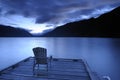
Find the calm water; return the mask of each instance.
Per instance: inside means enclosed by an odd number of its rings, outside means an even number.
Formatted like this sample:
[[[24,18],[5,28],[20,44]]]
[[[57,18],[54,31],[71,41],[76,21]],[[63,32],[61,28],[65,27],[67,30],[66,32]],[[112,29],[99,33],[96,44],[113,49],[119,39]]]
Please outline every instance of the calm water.
[[[92,71],[96,72],[101,76],[107,75],[111,77],[112,80],[119,80],[120,78],[120,43],[120,39],[118,38],[81,38],[83,37],[78,38],[74,38],[70,37],[72,38],[0,38],[0,70],[13,64],[27,57],[32,56],[33,56],[32,48],[38,46],[47,48],[48,52],[48,56],[52,55],[53,57],[70,58],[80,58],[85,59],[88,63]]]

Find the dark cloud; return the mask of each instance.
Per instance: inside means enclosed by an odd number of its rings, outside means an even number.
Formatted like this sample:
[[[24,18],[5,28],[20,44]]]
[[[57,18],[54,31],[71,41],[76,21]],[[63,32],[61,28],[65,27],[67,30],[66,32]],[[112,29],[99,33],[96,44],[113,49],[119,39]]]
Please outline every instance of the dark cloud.
[[[36,19],[36,23],[41,23],[48,22],[52,19],[55,18],[55,15],[54,15],[46,14],[48,15],[41,16]]]
[[[2,8],[0,8],[0,14],[2,12]]]
[[[10,26],[12,24],[18,24],[18,26],[14,26],[14,27],[18,27],[19,26],[23,28],[27,28],[29,27],[26,27],[26,24],[35,25],[36,25],[36,23],[39,28],[38,24],[45,24],[44,25],[44,27],[49,25],[53,25],[51,26],[55,27],[59,25],[62,25],[70,22],[78,20],[87,19],[89,18],[98,16],[120,5],[120,0],[86,0],[0,0],[0,12],[2,15],[0,17],[0,21],[2,18],[2,22],[1,20],[0,24],[6,24]],[[17,17],[19,17],[23,20],[19,20]],[[9,23],[6,23],[6,19],[8,21]],[[9,19],[13,20],[15,21],[10,21]],[[24,20],[28,19],[27,20],[27,21]],[[32,29],[33,28],[29,28],[30,29]],[[15,18],[16,17],[16,20]]]
[[[18,13],[12,10],[9,11],[8,11],[4,14],[9,15],[13,15]]]

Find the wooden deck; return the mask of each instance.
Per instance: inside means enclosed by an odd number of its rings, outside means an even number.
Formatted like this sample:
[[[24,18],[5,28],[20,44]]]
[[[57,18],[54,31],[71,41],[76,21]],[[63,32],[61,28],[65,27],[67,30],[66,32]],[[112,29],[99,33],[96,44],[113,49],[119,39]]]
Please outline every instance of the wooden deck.
[[[90,75],[83,60],[79,59],[68,59],[56,58],[52,59],[51,64],[49,61],[48,72],[44,69],[44,66],[40,66],[43,68],[39,70],[36,70],[36,74],[38,75],[33,75],[33,70],[32,72],[33,64],[33,59],[35,59],[31,57],[27,59],[18,63],[19,64],[16,64],[2,71],[1,70],[0,80],[92,80]]]

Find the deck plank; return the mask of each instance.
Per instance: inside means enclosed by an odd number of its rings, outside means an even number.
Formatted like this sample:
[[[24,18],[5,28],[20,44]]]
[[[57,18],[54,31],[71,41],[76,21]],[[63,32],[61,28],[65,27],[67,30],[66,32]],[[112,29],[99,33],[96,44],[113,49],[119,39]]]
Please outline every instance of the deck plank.
[[[33,75],[32,69],[33,63],[33,58],[29,58],[29,60],[24,62],[19,63],[17,67],[11,70],[5,70],[1,76],[0,75],[0,80],[91,80],[88,72],[84,63],[81,59],[77,60],[67,59],[53,59],[51,62],[51,67],[49,64],[48,71],[48,72],[45,70],[44,69],[45,66],[39,66],[42,67],[39,71],[37,69],[36,72],[40,74],[37,76],[38,75]]]

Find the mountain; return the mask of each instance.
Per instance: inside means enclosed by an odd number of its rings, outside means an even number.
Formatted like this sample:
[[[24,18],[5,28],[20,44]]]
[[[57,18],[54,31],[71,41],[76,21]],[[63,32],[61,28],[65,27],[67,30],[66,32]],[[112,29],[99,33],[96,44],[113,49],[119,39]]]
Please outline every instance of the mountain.
[[[120,24],[120,7],[117,7],[117,8],[109,12],[104,14],[97,18],[93,18],[86,20],[76,22],[65,24],[67,25],[61,26],[59,27],[54,30],[43,35],[41,36],[44,37],[120,37],[120,28],[119,30]]]
[[[32,35],[25,30],[20,28],[12,28],[14,27],[0,25],[0,37],[31,37]]]

